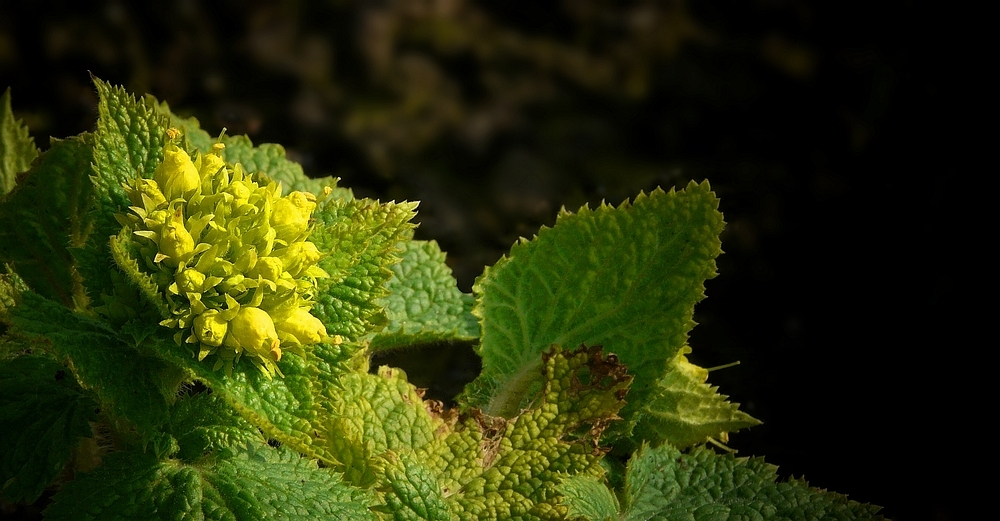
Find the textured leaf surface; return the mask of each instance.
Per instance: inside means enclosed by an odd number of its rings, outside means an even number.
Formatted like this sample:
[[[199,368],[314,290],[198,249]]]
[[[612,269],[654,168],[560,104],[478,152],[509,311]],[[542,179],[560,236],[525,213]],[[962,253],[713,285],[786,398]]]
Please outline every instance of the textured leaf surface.
[[[274,439],[308,456],[321,459],[328,464],[336,462],[326,449],[321,437],[321,425],[316,421],[318,408],[314,395],[320,391],[313,387],[330,378],[320,378],[318,365],[295,354],[284,356],[277,364],[283,376],[268,378],[247,359],[243,359],[234,366],[232,374],[227,376],[222,370],[214,371],[211,365],[198,361],[189,345],[179,346],[170,339],[156,337],[155,351],[157,355],[185,369],[191,378],[202,382],[244,418],[256,427],[261,429],[266,437]],[[314,356],[307,350],[307,357]]]
[[[150,178],[161,161],[169,118],[159,112],[148,99],[138,100],[122,88],[112,86],[94,77],[94,82],[99,95],[97,131],[94,135],[93,162],[93,182],[96,205],[93,217],[93,228],[85,247],[74,252],[91,300],[99,302],[102,290],[111,293],[112,281],[108,272],[113,263],[108,247],[109,238],[118,233],[121,227],[114,217],[114,213],[127,213],[129,202],[123,186],[126,181],[138,177]]]
[[[7,194],[13,189],[16,183],[16,175],[27,171],[31,163],[38,155],[34,140],[30,137],[28,129],[21,120],[15,119],[12,111],[10,87],[0,97],[0,196]]]
[[[563,345],[601,344],[607,352],[616,353],[635,378],[623,417],[630,421],[638,405],[648,397],[672,357],[686,343],[692,320],[694,304],[704,297],[704,281],[716,274],[715,258],[720,252],[719,235],[724,225],[717,199],[707,183],[692,184],[680,192],[658,190],[615,208],[605,204],[592,211],[585,207],[575,214],[562,212],[553,228],[543,228],[534,239],[516,244],[509,254],[483,273],[474,286],[477,302],[472,312],[482,321],[481,352],[484,370],[465,396],[468,404],[485,406],[488,412],[507,416],[515,412],[521,404],[495,400],[498,390],[506,387],[536,361],[540,353],[552,343]]]
[[[9,501],[30,503],[35,501],[47,486],[54,481],[66,464],[80,438],[92,436],[89,422],[95,419],[96,403],[81,390],[68,370],[53,360],[38,356],[23,356],[8,360],[0,360],[0,435],[0,483],[2,496]]]
[[[436,477],[410,450],[400,454],[388,453],[384,459],[385,491],[386,506],[396,521],[415,521],[419,520],[436,521],[448,521],[453,519],[449,508],[443,497]]]
[[[167,396],[172,396],[175,390],[170,383],[179,383],[176,370],[157,359],[145,356],[120,341],[111,331],[36,294],[30,292],[23,294],[21,304],[13,308],[10,318],[15,330],[20,333],[44,337],[48,342],[49,349],[60,358],[65,357],[71,361],[71,367],[81,385],[97,394],[102,410],[109,411],[111,417],[127,425],[133,425],[142,440],[151,440],[159,433],[159,427],[168,419]]]
[[[563,496],[563,502],[567,507],[567,519],[574,519],[582,518],[588,521],[609,521],[617,518],[619,507],[617,499],[614,494],[602,481],[590,476],[573,476],[565,479],[557,488]]]
[[[121,453],[108,456],[101,467],[74,480],[55,496],[53,504],[45,511],[46,519],[87,520],[121,520],[160,519],[167,515],[174,519],[248,520],[275,519],[373,519],[378,519],[366,508],[370,500],[364,493],[345,484],[333,473],[316,467],[315,463],[300,457],[293,452],[263,448],[257,451],[232,453],[200,464],[185,464],[175,460],[160,461],[145,454]]]
[[[325,430],[330,452],[336,455],[340,463],[336,468],[344,473],[345,479],[359,486],[368,486],[374,482],[379,471],[377,457],[388,451],[400,452],[419,448],[430,442],[441,422],[428,414],[420,396],[401,370],[382,366],[376,375],[361,372],[344,375],[326,393],[326,406],[330,419]]]
[[[195,395],[182,397],[173,404],[171,409],[170,430],[181,448],[175,457],[190,462],[206,453],[228,448],[243,447],[249,445],[263,445],[266,441],[258,429],[241,416],[214,393],[203,392]]]
[[[568,509],[557,488],[565,476],[581,475],[601,479],[605,473],[599,461],[606,451],[598,446],[598,439],[624,403],[624,395],[631,379],[613,358],[604,358],[596,347],[567,352],[555,347],[544,355],[543,369],[544,386],[536,404],[511,420],[479,416],[465,422],[465,429],[459,429],[421,451],[429,465],[435,466],[456,512],[464,519],[564,519]]]
[[[386,330],[376,335],[372,341],[372,350],[390,349],[395,347],[445,341],[471,341],[479,336],[479,326],[477,320],[471,313],[472,297],[461,292],[450,268],[445,263],[445,256],[435,241],[405,241],[400,244],[400,262],[391,266],[393,276],[386,286],[389,294],[384,300],[388,322]]]
[[[396,253],[400,241],[411,238],[413,225],[409,222],[415,214],[416,203],[380,203],[371,199],[349,200],[336,199],[321,207],[315,212],[316,226],[309,239],[326,255],[318,264],[331,276],[319,280],[317,303],[312,312],[323,321],[330,335],[341,335],[350,339],[357,339],[368,333],[382,329],[387,319],[381,303],[387,292],[385,285],[393,275],[389,267],[400,260]]]
[[[736,458],[730,454],[718,455],[706,448],[697,448],[687,455],[668,445],[655,448],[644,448],[634,455],[627,469],[623,519],[630,521],[649,520],[666,520],[717,521],[754,519],[769,520],[875,520],[884,518],[876,514],[880,508],[848,500],[846,496],[809,487],[804,481],[776,482],[776,467],[758,458]]]
[[[758,420],[739,410],[738,405],[727,401],[727,396],[719,394],[716,388],[707,384],[708,371],[689,362],[685,356],[691,349],[685,346],[671,361],[666,373],[660,381],[648,400],[642,404],[637,425],[633,433],[635,440],[646,440],[656,444],[666,440],[675,447],[682,448],[705,442],[710,438],[725,438],[727,433],[759,424]]]
[[[53,140],[51,148],[44,153],[39,162],[23,177],[20,186],[0,202],[0,262],[11,263],[32,289],[47,297],[71,306],[75,293],[82,291],[74,280],[73,259],[68,248],[81,240],[87,225],[86,213],[89,209],[93,192],[89,177],[92,156],[89,146],[90,135],[64,140]]]

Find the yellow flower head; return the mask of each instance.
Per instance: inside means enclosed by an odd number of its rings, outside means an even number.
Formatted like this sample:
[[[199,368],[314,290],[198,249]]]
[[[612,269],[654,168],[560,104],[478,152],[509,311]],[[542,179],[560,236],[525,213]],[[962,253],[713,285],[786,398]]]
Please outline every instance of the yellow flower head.
[[[222,156],[224,146],[217,142],[207,154],[198,155],[194,160],[178,146],[179,131],[170,130],[162,164],[157,168],[152,179],[135,179],[127,187],[132,213],[119,218],[139,241],[142,262],[159,286],[172,313],[160,323],[176,330],[175,338],[179,344],[192,345],[192,355],[201,360],[214,355],[214,367],[230,371],[245,356],[269,377],[279,372],[277,362],[281,359],[283,342],[301,352],[300,346],[315,343],[327,338],[325,325],[310,313],[317,277],[329,276],[317,264],[324,255],[307,237],[311,215],[317,206],[314,195],[296,191],[282,197],[280,185],[244,171],[240,164],[226,164]]]

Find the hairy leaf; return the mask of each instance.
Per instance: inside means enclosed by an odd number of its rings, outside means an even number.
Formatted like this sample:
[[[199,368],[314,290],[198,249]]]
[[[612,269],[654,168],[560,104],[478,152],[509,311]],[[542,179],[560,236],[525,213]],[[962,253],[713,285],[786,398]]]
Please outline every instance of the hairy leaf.
[[[323,321],[330,335],[341,335],[350,339],[356,339],[383,328],[387,321],[381,301],[387,294],[385,285],[393,275],[390,266],[398,262],[397,248],[400,241],[411,238],[413,225],[409,222],[414,216],[416,203],[380,203],[371,199],[349,200],[336,199],[315,211],[316,226],[309,238],[326,256],[318,263],[331,277],[319,280],[317,303],[312,312]]]
[[[704,281],[716,274],[715,258],[720,252],[719,234],[724,225],[716,197],[707,182],[700,184],[691,183],[685,190],[665,192],[658,190],[615,208],[605,204],[592,211],[585,207],[575,214],[563,211],[553,228],[543,228],[534,239],[516,244],[508,255],[486,270],[473,286],[477,299],[473,312],[482,322],[482,336],[479,351],[483,358],[483,371],[464,397],[469,404],[485,406],[488,413],[510,416],[523,404],[503,398],[498,392],[519,380],[524,371],[536,364],[539,354],[550,345],[601,344],[607,352],[616,353],[635,378],[623,417],[630,421],[639,405],[646,400],[665,371],[668,361],[687,343],[695,303],[704,298]]]
[[[192,396],[185,396],[177,400],[171,407],[170,429],[179,444],[180,450],[175,456],[186,461],[192,461],[204,454],[222,449],[253,445],[262,445],[267,442],[257,429],[214,393],[203,392]]]
[[[345,484],[334,474],[290,451],[264,447],[257,450],[232,452],[199,464],[187,464],[174,460],[161,461],[142,453],[121,453],[108,456],[102,466],[68,484],[55,496],[52,504],[45,512],[47,520],[99,520],[103,521],[164,518],[233,520],[290,519],[340,520],[345,519],[378,519],[367,507],[370,501],[366,494]]]
[[[136,177],[150,178],[161,161],[169,118],[159,113],[154,105],[147,99],[138,100],[122,88],[112,86],[94,77],[99,97],[97,130],[94,135],[93,160],[93,183],[96,203],[93,215],[93,226],[85,247],[73,251],[91,301],[100,301],[101,291],[110,293],[113,285],[108,269],[113,265],[108,245],[109,238],[119,232],[121,226],[113,215],[127,212],[129,201],[123,186],[125,182]]]
[[[95,392],[103,410],[108,411],[113,419],[121,423],[124,435],[130,430],[129,425],[136,429],[141,440],[150,441],[159,436],[159,427],[168,419],[167,397],[173,396],[179,381],[179,373],[161,360],[142,355],[133,348],[122,343],[113,332],[96,323],[34,293],[29,292],[22,295],[22,302],[11,310],[10,320],[17,333],[43,337],[48,341],[48,349],[60,358],[68,358],[73,372],[82,386]]]
[[[402,261],[390,267],[394,275],[386,285],[389,294],[384,300],[389,326],[373,338],[371,348],[375,351],[410,345],[447,341],[471,341],[479,336],[479,324],[471,313],[472,297],[460,291],[450,269],[445,263],[445,256],[435,241],[405,241],[400,244]]]
[[[710,438],[725,438],[727,433],[759,424],[758,420],[739,410],[738,405],[727,401],[727,396],[718,394],[717,388],[707,384],[708,371],[689,362],[685,355],[690,352],[690,347],[683,347],[671,361],[666,373],[650,396],[641,406],[638,416],[638,423],[633,433],[636,440],[647,440],[655,444],[666,440],[679,449],[706,442]]]
[[[80,438],[92,436],[90,422],[96,418],[95,410],[98,405],[76,383],[70,371],[53,360],[39,356],[22,356],[9,360],[0,360],[0,423],[4,426],[0,431],[0,481],[2,496],[9,501],[30,503],[36,500],[47,486],[53,482],[65,466]]]
[[[627,470],[622,519],[629,521],[648,520],[682,520],[701,521],[757,519],[777,520],[883,520],[877,513],[880,508],[848,500],[846,496],[809,487],[803,480],[776,482],[776,467],[758,458],[737,458],[730,454],[718,455],[706,448],[696,448],[688,455],[667,444],[656,448],[643,447],[630,461]]]
[[[582,518],[588,521],[610,521],[616,519],[618,515],[619,505],[616,497],[612,491],[600,480],[590,476],[573,476],[564,479],[557,489],[563,496],[563,502],[567,507],[567,519],[574,519]]]
[[[435,476],[411,450],[399,454],[388,452],[383,459],[385,482],[383,486],[387,509],[397,521],[423,520],[430,521],[450,521],[452,517],[449,507],[442,495],[442,491]]]
[[[429,415],[420,396],[401,370],[384,366],[379,368],[378,374],[358,373],[346,374],[327,390],[325,405],[329,419],[325,428],[328,450],[340,460],[336,468],[345,474],[345,479],[359,486],[370,486],[377,478],[377,457],[388,451],[402,452],[423,447],[433,439],[435,430],[441,426],[441,421]]]
[[[88,175],[91,162],[91,136],[85,134],[80,137],[63,140],[53,140],[50,148],[24,177],[18,187],[0,202],[0,222],[8,223],[0,227],[0,262],[10,263],[34,290],[49,298],[70,306],[84,293],[76,279],[69,247],[81,242],[87,226],[86,213],[89,209],[93,191]]]
[[[11,91],[8,87],[0,98],[0,197],[10,192],[16,184],[16,175],[28,171],[32,161],[38,156],[38,152],[27,128],[22,121],[14,118],[11,105]]]

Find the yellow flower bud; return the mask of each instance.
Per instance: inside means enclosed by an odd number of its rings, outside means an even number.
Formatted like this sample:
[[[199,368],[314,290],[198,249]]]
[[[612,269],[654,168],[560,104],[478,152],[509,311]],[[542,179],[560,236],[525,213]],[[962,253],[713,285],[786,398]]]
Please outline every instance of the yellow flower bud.
[[[193,268],[187,268],[175,274],[175,280],[180,294],[201,292],[206,278],[205,274]]]
[[[293,191],[287,196],[277,200],[274,204],[270,220],[271,224],[276,231],[276,238],[291,242],[308,228],[309,219],[316,206],[314,195],[298,191]]]
[[[171,266],[176,266],[178,262],[193,251],[194,247],[194,239],[185,227],[182,208],[178,206],[169,219],[161,228],[159,240],[159,249],[161,254],[170,260],[166,263]]]
[[[196,336],[203,344],[214,347],[220,346],[226,336],[228,324],[220,315],[219,311],[214,309],[210,309],[199,315],[194,320],[194,332]]]
[[[284,271],[284,266],[280,258],[270,257],[262,257],[258,259],[256,265],[247,274],[252,277],[262,277],[267,280],[276,281],[280,278]]]
[[[136,182],[135,190],[129,188],[128,193],[131,203],[135,206],[151,211],[167,201],[160,190],[157,183],[153,180],[139,178]]]
[[[248,306],[241,306],[235,317],[230,321],[227,339],[227,344],[231,343],[259,357],[276,360],[280,358],[280,345],[273,321],[268,313],[260,308]]]
[[[198,171],[187,153],[175,145],[171,143],[164,148],[164,160],[157,168],[153,177],[166,199],[171,200],[181,197],[188,197],[200,184],[200,177]]]
[[[291,243],[288,247],[275,251],[276,256],[281,259],[287,272],[293,277],[297,277],[304,271],[311,266],[317,263],[322,256],[315,244],[310,241]]]
[[[209,153],[200,156],[199,161],[199,172],[202,179],[208,178],[212,176],[225,166],[224,160],[218,155]]]
[[[328,335],[323,323],[309,312],[308,308],[298,308],[289,316],[283,321],[276,325],[276,329],[280,332],[290,335],[301,344],[306,345],[315,344],[319,342]]]

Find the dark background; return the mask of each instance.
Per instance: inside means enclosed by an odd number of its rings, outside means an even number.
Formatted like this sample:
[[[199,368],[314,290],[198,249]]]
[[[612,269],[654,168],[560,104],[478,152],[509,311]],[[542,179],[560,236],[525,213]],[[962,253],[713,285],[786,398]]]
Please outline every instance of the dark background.
[[[606,201],[617,204],[641,191],[709,178],[720,197],[727,222],[718,277],[707,284],[708,297],[696,310],[692,361],[708,368],[740,359],[741,366],[711,373],[710,380],[765,424],[733,436],[730,444],[744,455],[765,455],[786,476],[806,476],[811,484],[884,506],[884,514],[899,520],[962,519],[967,515],[956,450],[971,428],[961,413],[963,373],[952,353],[965,346],[958,294],[972,268],[954,231],[970,210],[947,181],[958,174],[951,88],[956,66],[944,35],[950,34],[946,13],[919,9],[911,2],[853,3],[801,0],[617,2],[609,1],[332,1],[322,2],[0,2],[0,88],[12,87],[15,114],[25,120],[42,149],[50,135],[61,137],[94,128],[97,99],[87,71],[138,93],[150,92],[184,115],[196,115],[209,132],[248,133],[255,142],[279,142],[312,176],[337,175],[360,196],[421,201],[417,238],[439,240],[465,292],[484,265],[493,264],[513,241],[553,222],[557,210]],[[469,378],[469,352],[442,349],[426,356],[466,370],[407,368],[414,380],[446,394],[448,377]]]

